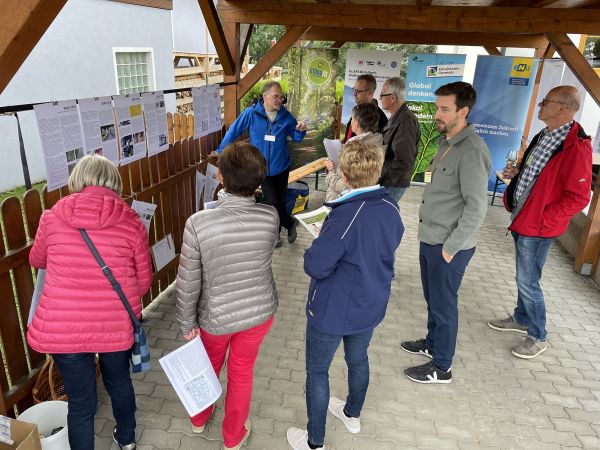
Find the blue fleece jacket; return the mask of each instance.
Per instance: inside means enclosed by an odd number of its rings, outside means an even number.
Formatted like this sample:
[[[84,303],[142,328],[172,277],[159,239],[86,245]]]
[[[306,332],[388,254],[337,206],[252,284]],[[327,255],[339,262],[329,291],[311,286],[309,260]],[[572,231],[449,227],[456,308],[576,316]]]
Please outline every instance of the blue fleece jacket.
[[[289,135],[294,142],[300,142],[305,138],[306,131],[296,131],[297,121],[289,111],[282,107],[278,112],[273,122],[269,121],[262,99],[254,105],[245,109],[229,128],[223,140],[216,151],[220,153],[226,146],[232,143],[247,130],[249,131],[250,143],[259,149],[267,161],[267,176],[275,176],[290,167],[291,163],[288,150],[287,138]],[[275,141],[264,140],[266,135],[275,136]]]
[[[306,309],[307,319],[314,328],[324,333],[339,335],[357,334],[377,326],[384,318],[390,294],[394,265],[394,255],[403,235],[404,228],[397,203],[389,195],[386,189],[380,187],[353,191],[326,205],[333,208],[325,222],[318,237],[304,255],[304,270],[311,278]]]

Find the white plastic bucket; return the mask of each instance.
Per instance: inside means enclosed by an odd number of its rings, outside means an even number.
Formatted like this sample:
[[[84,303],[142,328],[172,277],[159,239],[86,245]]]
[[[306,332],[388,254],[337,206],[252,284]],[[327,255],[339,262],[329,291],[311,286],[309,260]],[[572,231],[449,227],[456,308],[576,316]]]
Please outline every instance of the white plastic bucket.
[[[47,436],[41,440],[42,450],[70,450],[68,438],[67,421],[68,406],[67,402],[61,401],[48,401],[37,404],[31,407],[19,415],[18,420],[36,424],[38,427],[38,432],[42,435]],[[50,435],[53,429],[64,426],[64,428],[54,435]]]

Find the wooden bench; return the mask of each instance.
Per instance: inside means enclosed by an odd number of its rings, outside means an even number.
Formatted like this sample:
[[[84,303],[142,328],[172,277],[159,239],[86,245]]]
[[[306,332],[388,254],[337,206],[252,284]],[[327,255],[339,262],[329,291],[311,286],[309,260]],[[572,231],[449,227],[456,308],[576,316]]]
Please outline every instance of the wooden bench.
[[[504,171],[495,171],[496,179],[492,197],[491,204],[492,205],[494,205],[494,202],[497,191],[498,186],[502,183],[507,186],[510,182],[511,180],[502,176],[503,172]]]
[[[298,168],[293,170],[289,172],[288,185],[303,178],[313,173],[316,173],[315,189],[318,189],[318,183],[319,177],[318,175],[321,170],[325,169],[325,165],[326,157],[322,157],[310,163]]]

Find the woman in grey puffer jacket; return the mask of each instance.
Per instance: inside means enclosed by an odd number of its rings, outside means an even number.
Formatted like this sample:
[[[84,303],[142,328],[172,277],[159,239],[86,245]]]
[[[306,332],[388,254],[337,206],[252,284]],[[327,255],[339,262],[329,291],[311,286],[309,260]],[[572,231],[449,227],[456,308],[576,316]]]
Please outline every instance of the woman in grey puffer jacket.
[[[253,194],[265,177],[266,169],[265,159],[255,147],[247,143],[234,143],[224,149],[219,158],[219,179],[224,187],[225,195],[220,198],[215,209],[201,211],[191,216],[186,222],[177,277],[177,317],[183,335],[188,340],[200,336],[218,377],[229,347],[227,368],[228,374],[227,392],[225,400],[225,415],[222,426],[225,449],[238,449],[247,441],[251,426],[248,416],[252,392],[253,368],[262,340],[271,327],[278,302],[278,297],[271,267],[272,257],[279,232],[279,220],[277,211],[272,205],[256,204]],[[201,433],[214,409],[214,405],[191,418],[193,432]]]

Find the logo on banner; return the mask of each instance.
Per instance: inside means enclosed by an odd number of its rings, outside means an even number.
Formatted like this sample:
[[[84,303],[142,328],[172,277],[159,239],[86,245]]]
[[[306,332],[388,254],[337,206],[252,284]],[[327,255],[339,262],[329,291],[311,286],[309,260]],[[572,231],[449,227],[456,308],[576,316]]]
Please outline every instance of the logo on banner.
[[[331,66],[329,62],[325,59],[321,57],[314,58],[308,65],[307,72],[308,80],[313,84],[318,86],[325,84],[329,80],[331,73]]]
[[[464,64],[441,64],[437,65],[426,66],[426,78],[447,77],[462,77],[464,72]]]
[[[532,58],[513,58],[513,60],[511,68],[511,72],[509,80],[509,85],[523,86],[527,86],[531,75],[532,65]]]

